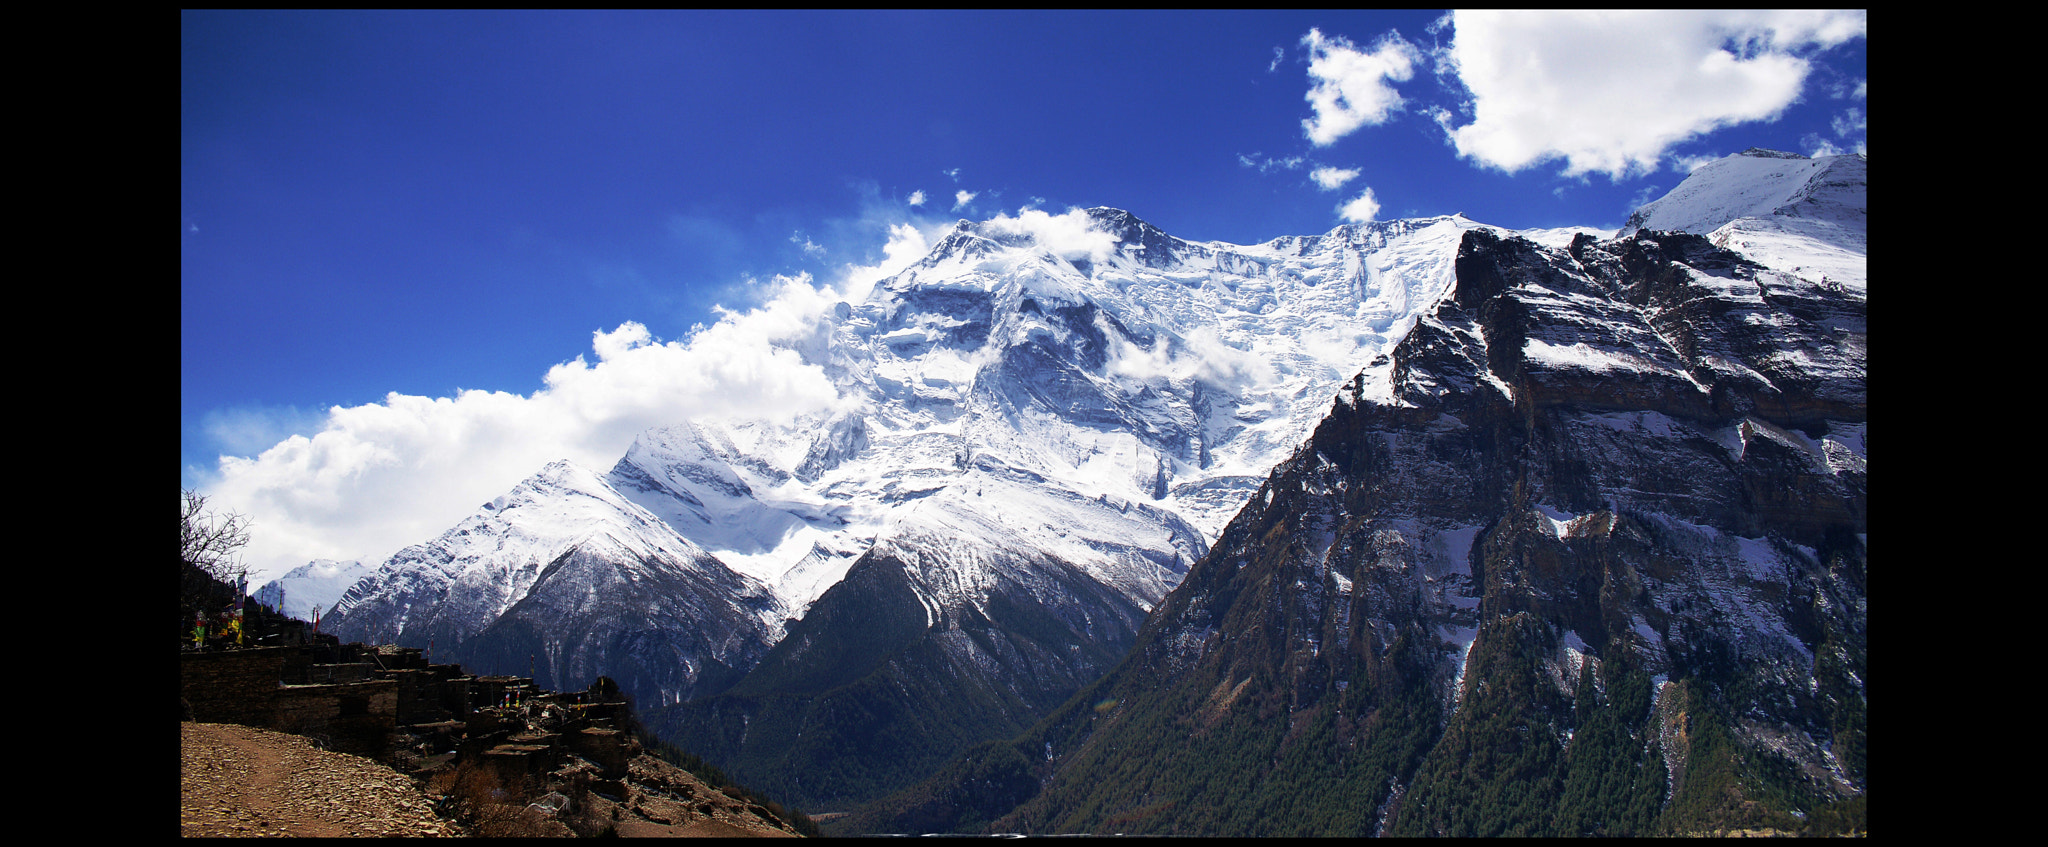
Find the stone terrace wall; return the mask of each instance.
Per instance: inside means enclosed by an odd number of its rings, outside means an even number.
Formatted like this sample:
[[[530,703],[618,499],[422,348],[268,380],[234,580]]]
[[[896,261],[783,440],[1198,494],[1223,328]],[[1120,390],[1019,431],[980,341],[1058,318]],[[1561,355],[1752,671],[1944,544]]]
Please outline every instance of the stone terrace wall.
[[[281,647],[181,654],[181,696],[194,721],[269,726],[271,707],[290,649]]]
[[[329,685],[285,686],[274,691],[269,726],[286,732],[325,739],[331,750],[374,756],[385,752],[397,727],[398,683],[390,680],[372,680],[363,682]]]
[[[262,727],[325,739],[332,749],[373,755],[386,749],[399,717],[399,682],[372,678],[367,664],[307,665],[296,646],[181,653],[181,698],[191,720]],[[329,677],[334,683],[287,685],[288,678]]]

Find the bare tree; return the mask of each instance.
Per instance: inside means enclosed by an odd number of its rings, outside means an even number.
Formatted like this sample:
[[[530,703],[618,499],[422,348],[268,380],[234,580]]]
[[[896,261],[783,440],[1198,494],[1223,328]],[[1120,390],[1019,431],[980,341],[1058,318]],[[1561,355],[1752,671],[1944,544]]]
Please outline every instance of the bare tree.
[[[247,517],[236,513],[220,513],[207,509],[204,495],[191,490],[182,490],[181,511],[181,560],[196,566],[215,579],[231,585],[244,571],[239,561],[239,552],[250,541],[250,523]]]

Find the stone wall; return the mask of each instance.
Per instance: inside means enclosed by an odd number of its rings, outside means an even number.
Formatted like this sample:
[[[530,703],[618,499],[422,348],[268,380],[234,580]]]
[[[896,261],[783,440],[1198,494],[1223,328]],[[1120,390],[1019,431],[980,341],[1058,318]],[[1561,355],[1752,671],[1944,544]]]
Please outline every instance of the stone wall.
[[[268,726],[283,731],[324,740],[330,749],[369,756],[379,755],[389,749],[392,735],[397,727],[398,701],[398,683],[391,680],[370,680],[330,685],[288,685],[275,689]]]
[[[291,648],[278,647],[209,652],[181,652],[181,695],[192,721],[268,726],[272,702]]]

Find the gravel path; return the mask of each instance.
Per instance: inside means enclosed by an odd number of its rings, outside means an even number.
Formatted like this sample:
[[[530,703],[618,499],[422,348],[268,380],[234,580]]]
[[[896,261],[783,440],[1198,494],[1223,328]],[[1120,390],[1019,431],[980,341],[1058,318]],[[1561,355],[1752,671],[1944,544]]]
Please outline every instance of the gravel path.
[[[425,797],[404,775],[366,758],[319,749],[299,736],[238,725],[183,722],[181,726],[181,832],[182,836],[313,837],[455,836],[461,833],[433,814]]]

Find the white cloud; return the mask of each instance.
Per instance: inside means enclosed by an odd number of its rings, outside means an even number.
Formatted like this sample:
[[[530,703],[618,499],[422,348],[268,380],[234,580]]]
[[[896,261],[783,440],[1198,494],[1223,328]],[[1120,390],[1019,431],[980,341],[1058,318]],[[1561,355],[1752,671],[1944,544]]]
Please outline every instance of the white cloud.
[[[977,195],[975,192],[969,192],[964,190],[960,190],[956,192],[956,203],[952,208],[956,211],[961,209]]]
[[[1425,32],[1430,35],[1433,39],[1440,35],[1444,30],[1451,28],[1454,21],[1454,13],[1448,11],[1425,26]]]
[[[933,241],[949,227],[950,223],[934,224],[929,231],[921,230],[918,226],[905,222],[889,226],[889,238],[883,248],[884,258],[876,264],[864,266],[847,265],[842,268],[839,281],[835,287],[839,299],[855,303],[863,302],[874,283],[900,272],[930,253]]]
[[[1857,11],[1484,11],[1455,12],[1453,42],[1443,58],[1471,94],[1471,123],[1454,127],[1448,112],[1439,117],[1459,155],[1510,173],[1550,160],[1564,159],[1564,176],[1605,173],[1614,178],[1654,170],[1669,148],[1701,133],[1739,123],[1773,119],[1799,96],[1811,65],[1794,51],[1831,46],[1865,33],[1868,13]]]
[[[325,418],[324,411],[310,411],[287,405],[282,406],[229,408],[208,411],[203,416],[201,424],[207,438],[220,449],[232,453],[256,453],[297,433],[318,430]]]
[[[500,391],[464,390],[449,398],[389,394],[380,403],[330,408],[310,436],[293,435],[252,456],[222,456],[215,479],[201,486],[220,508],[248,515],[257,529],[244,555],[259,583],[314,558],[379,558],[434,536],[554,460],[567,459],[600,472],[610,469],[641,430],[686,419],[744,416],[784,420],[798,414],[832,408],[838,393],[817,365],[805,362],[797,351],[821,344],[825,316],[840,294],[802,275],[774,279],[765,305],[744,311],[721,310],[722,319],[683,341],[661,341],[636,322],[593,333],[594,365],[582,356],[549,369],[542,388],[526,396]]]
[[[951,169],[941,171],[941,173],[946,175],[955,182],[958,182],[961,169],[956,167]]]
[[[1689,174],[1701,166],[1720,159],[1724,155],[1712,154],[1701,154],[1697,155],[1673,155],[1670,160],[1670,168],[1673,172]]]
[[[465,389],[445,398],[389,394],[380,402],[308,413],[287,407],[228,410],[208,414],[203,426],[224,455],[213,469],[190,468],[192,484],[209,495],[216,507],[249,515],[257,528],[244,558],[264,581],[315,558],[380,560],[403,547],[433,538],[488,501],[560,458],[603,473],[616,463],[640,431],[685,420],[726,417],[780,419],[836,407],[838,394],[815,362],[826,341],[827,318],[839,301],[862,302],[875,282],[906,269],[925,256],[954,221],[903,220],[903,206],[878,198],[857,219],[824,223],[834,255],[878,258],[837,264],[829,281],[802,274],[733,286],[746,300],[680,340],[662,340],[637,321],[593,332],[590,352],[547,370],[540,389],[529,394]],[[731,228],[708,219],[677,219],[671,227],[699,242],[735,236]],[[814,245],[813,236],[798,230],[791,241]],[[1040,226],[1060,244],[1058,224]]]
[[[915,206],[921,206],[926,200],[926,195],[921,189],[913,192],[908,199],[908,205]]]
[[[1837,135],[1846,137],[1854,133],[1867,132],[1867,118],[1861,110],[1856,108],[1849,108],[1831,121],[1831,128]]]
[[[1305,95],[1316,115],[1302,122],[1306,136],[1316,146],[1326,146],[1364,125],[1384,123],[1404,102],[1388,82],[1406,81],[1412,76],[1413,65],[1422,59],[1420,52],[1394,32],[1382,37],[1370,52],[1362,51],[1341,36],[1327,38],[1313,28],[1300,42],[1307,46],[1310,55],[1309,76],[1315,83]]]
[[[1280,159],[1265,157],[1256,152],[1249,156],[1242,154],[1238,154],[1238,160],[1242,166],[1258,169],[1263,174],[1275,169],[1292,170],[1297,170],[1307,164],[1307,160],[1299,155]]]
[[[1381,207],[1372,190],[1368,187],[1361,195],[1338,208],[1339,215],[1344,220],[1355,223],[1364,223],[1373,221]]]
[[[1041,246],[1066,259],[1086,258],[1098,263],[1106,260],[1117,247],[1117,237],[1093,228],[1093,221],[1084,210],[1072,209],[1059,215],[1052,215],[1038,209],[1022,209],[1015,218],[1002,213],[985,223],[998,232],[1030,236]]]
[[[821,257],[827,252],[824,247],[815,243],[807,236],[798,231],[793,233],[790,239],[791,243],[799,244],[806,254],[816,257]]]
[[[1816,134],[1808,134],[1802,137],[1802,143],[1806,148],[1806,155],[1811,158],[1818,158],[1830,156],[1843,155],[1845,151],[1830,141]]]
[[[1324,191],[1334,190],[1360,175],[1361,171],[1354,169],[1341,169],[1325,166],[1311,171],[1310,178]]]

